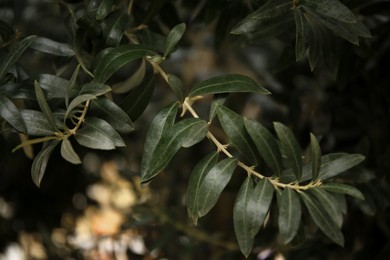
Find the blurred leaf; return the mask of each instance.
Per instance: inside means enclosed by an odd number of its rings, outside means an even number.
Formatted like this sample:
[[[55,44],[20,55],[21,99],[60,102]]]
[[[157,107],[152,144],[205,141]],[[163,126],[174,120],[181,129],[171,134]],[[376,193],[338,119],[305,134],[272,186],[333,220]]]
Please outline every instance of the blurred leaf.
[[[344,237],[336,223],[334,222],[332,217],[331,217],[329,212],[325,209],[323,205],[310,195],[305,192],[301,192],[300,195],[309,212],[315,223],[332,241],[341,246],[344,246]]]
[[[36,37],[31,44],[30,47],[31,48],[44,53],[52,54],[56,56],[60,56],[71,57],[75,55],[75,53],[73,49],[70,45],[63,43],[58,42],[48,38],[42,37]]]
[[[199,189],[203,180],[205,176],[217,162],[219,153],[217,152],[212,152],[197,163],[190,176],[188,185],[187,194],[187,209],[188,215],[196,226],[198,219],[197,207],[198,201],[200,195],[199,193]]]
[[[75,69],[67,85],[65,95],[65,103],[67,108],[69,104],[69,100],[73,98],[80,92],[79,87],[77,83],[77,78],[79,73],[80,67],[80,65],[77,65]]]
[[[0,95],[0,116],[19,132],[26,133],[27,129],[25,123],[18,110],[14,103],[6,97],[2,95]]]
[[[89,3],[88,7],[88,11],[91,13],[97,14],[96,15],[96,19],[98,20],[102,20],[111,10],[113,5],[114,0],[91,0]]]
[[[317,180],[318,175],[321,167],[321,151],[318,140],[317,139],[311,132],[310,134],[310,141],[311,159],[311,163],[313,180]]]
[[[359,190],[352,186],[344,184],[338,183],[324,183],[326,184],[322,184],[319,188],[321,188],[325,190],[333,193],[337,193],[349,195],[361,200],[365,200],[364,196]]]
[[[166,57],[170,54],[171,54],[174,48],[178,42],[179,42],[183,35],[186,29],[186,27],[185,23],[182,23],[177,25],[168,33],[165,44],[165,48],[164,57]]]
[[[268,212],[273,196],[274,189],[271,183],[265,179],[260,180],[256,186],[254,186],[252,178],[248,176],[242,185],[237,195],[233,211],[233,217],[235,233],[242,253],[247,257],[251,252],[255,235],[257,234]]]
[[[296,46],[295,44],[296,61],[298,61],[302,59],[305,55],[308,48],[308,31],[307,24],[303,15],[301,8],[296,8],[294,9],[294,13],[296,28]]]
[[[129,116],[134,122],[144,111],[149,103],[153,93],[155,86],[155,79],[153,75],[145,79],[143,83],[134,89],[121,101],[120,106]]]
[[[324,42],[325,42],[324,38],[328,32],[324,31],[324,27],[319,26],[319,24],[313,20],[310,16],[306,16],[306,19],[307,25],[309,29],[308,37],[309,47],[309,62],[311,70],[313,71],[317,64],[321,56],[323,57],[327,54],[328,50],[326,48],[332,47],[330,46],[323,46]],[[329,53],[329,55],[334,55],[333,53]],[[323,51],[326,50],[326,52]]]
[[[277,141],[274,137],[269,130],[259,123],[252,120],[244,119],[245,127],[252,139],[256,146],[259,153],[263,158],[265,162],[276,175],[280,176],[282,169],[282,158],[279,149]]]
[[[34,87],[36,96],[38,103],[39,106],[41,110],[48,120],[54,129],[58,130],[55,121],[53,114],[46,100],[44,93],[42,89],[37,81],[34,82]]]
[[[223,93],[219,94],[215,94],[212,101],[210,110],[209,119],[210,122],[214,119],[215,115],[216,115],[218,106],[223,105],[225,102],[229,94],[230,93]]]
[[[175,95],[180,102],[183,102],[185,97],[185,88],[181,79],[176,76],[172,74],[168,74],[168,83]]]
[[[237,165],[237,160],[233,158],[226,158],[215,165],[206,175],[203,180],[199,189],[199,194],[197,206],[197,212],[199,217],[206,215],[216,203],[222,192],[230,180],[233,173]]]
[[[61,154],[64,159],[73,164],[81,164],[81,161],[79,157],[76,152],[75,152],[69,139],[63,139],[61,145]]]
[[[111,86],[112,88],[113,93],[122,94],[128,92],[142,83],[145,77],[146,67],[146,62],[143,58],[140,67],[126,80],[122,82],[118,83],[115,84]]]
[[[41,181],[45,172],[48,161],[54,149],[57,145],[59,143],[57,140],[53,140],[48,143],[48,145],[44,146],[41,151],[37,154],[32,164],[31,171],[32,179],[36,186],[40,187]]]
[[[143,45],[144,46],[149,49],[159,53],[164,53],[165,49],[166,38],[162,35],[156,32],[151,31],[151,30],[147,28],[137,33],[138,38],[139,38]]]
[[[356,17],[352,11],[338,0],[305,0],[299,3],[310,8],[314,11],[321,14],[340,21],[346,23],[357,23],[357,21]]]
[[[310,194],[314,196],[323,207],[329,214],[329,215],[337,225],[338,228],[341,229],[343,221],[343,217],[342,210],[339,206],[339,205],[335,197],[324,189],[314,188],[308,191]]]
[[[79,95],[91,94],[89,95],[99,96],[103,95],[111,90],[110,86],[103,84],[94,82],[91,82],[84,84],[79,93]]]
[[[117,46],[120,42],[122,38],[124,30],[126,29],[130,19],[128,14],[121,10],[117,10],[113,12],[105,19],[104,23],[103,32],[104,37],[106,40],[106,46]]]
[[[187,148],[192,146],[203,140],[206,136],[208,132],[208,128],[209,124],[204,120],[202,120],[198,125],[196,128],[191,128],[187,135],[187,138],[183,141],[182,146],[182,147]]]
[[[20,110],[20,114],[24,121],[27,128],[27,134],[33,136],[48,136],[52,135],[57,131],[53,127],[49,122],[47,118],[42,112],[28,109]],[[57,126],[57,128],[61,128],[60,122],[56,122]]]
[[[161,137],[151,153],[150,159],[144,156],[142,159],[141,168],[141,185],[144,185],[148,183],[159,173],[165,168],[173,157],[182,146],[187,143],[193,143],[191,135],[206,123],[205,121],[197,118],[191,118],[189,119],[185,119],[181,121],[174,125],[165,132],[163,130]],[[149,149],[146,145],[144,150]]]
[[[20,41],[13,45],[0,62],[0,81],[3,79],[6,74],[22,54],[30,45],[36,36],[29,36]]]
[[[279,215],[278,219],[279,231],[284,244],[291,242],[296,235],[301,221],[301,214],[302,216],[301,206],[298,195],[293,189],[285,188],[281,194],[280,198],[279,207]]]
[[[222,93],[245,92],[253,92],[261,94],[270,94],[270,92],[258,84],[257,82],[250,78],[242,75],[234,74],[230,74],[228,75],[218,76],[204,81],[194,87],[190,92],[189,96],[191,97],[199,95],[211,94]]]
[[[141,174],[144,168],[150,167],[150,165],[147,165],[153,158],[157,146],[163,134],[165,134],[174,124],[178,109],[179,105],[179,102],[177,102],[164,109],[159,112],[156,116],[152,122],[150,126],[145,140],[144,149],[141,166]]]
[[[95,112],[98,116],[106,121],[113,127],[117,130],[124,133],[128,133],[134,131],[133,123],[127,114],[117,105],[112,101],[105,97],[100,97],[95,99],[91,102],[91,106],[90,108],[91,112]]]
[[[69,81],[60,77],[54,76],[56,75],[46,74],[41,74],[39,75],[39,79],[38,81],[40,86],[45,90],[46,90],[47,96],[48,99],[57,98],[64,98],[66,94],[67,87],[69,83]]]
[[[91,94],[85,94],[78,96],[71,101],[67,109],[65,114],[65,118],[68,118],[69,114],[77,107],[88,100],[92,100],[96,98],[96,96]]]
[[[114,128],[105,121],[97,118],[90,117],[86,118],[81,129],[77,130],[75,137],[77,141],[80,145],[94,149],[109,150],[115,149],[116,146],[121,147],[125,146],[123,139],[119,135]]]
[[[337,175],[355,166],[364,160],[366,158],[362,155],[358,154],[346,154],[346,155],[331,161],[323,165],[320,170],[318,177],[318,179],[323,180],[328,179]]]
[[[301,149],[297,140],[290,129],[286,126],[278,122],[274,122],[274,127],[277,135],[280,141],[281,150],[285,152],[287,167],[292,169],[298,181],[300,181],[302,177],[302,153]]]
[[[289,12],[291,12],[293,6],[292,1],[288,0],[271,0],[273,1],[268,1],[258,9],[254,12],[250,14],[246,17],[234,27],[231,33],[236,34],[241,34],[251,32],[255,30],[258,27],[265,21],[269,19],[284,15]]]
[[[15,34],[14,30],[10,27],[7,23],[0,19],[0,40],[2,40],[4,42],[8,41],[11,36]],[[0,44],[2,45],[1,41]]]
[[[102,83],[106,82],[109,78],[123,66],[128,63],[134,60],[150,55],[154,55],[156,53],[140,45],[126,44],[128,45],[121,45],[110,50],[104,55],[96,61],[96,66],[94,72],[95,77],[94,81]]]
[[[222,105],[218,107],[217,112],[218,117],[221,124],[224,130],[230,139],[229,142],[239,151],[241,155],[248,159],[250,163],[254,165],[258,165],[259,161],[259,156],[256,147],[248,133],[245,127],[243,117],[237,114],[231,110],[226,107]]]

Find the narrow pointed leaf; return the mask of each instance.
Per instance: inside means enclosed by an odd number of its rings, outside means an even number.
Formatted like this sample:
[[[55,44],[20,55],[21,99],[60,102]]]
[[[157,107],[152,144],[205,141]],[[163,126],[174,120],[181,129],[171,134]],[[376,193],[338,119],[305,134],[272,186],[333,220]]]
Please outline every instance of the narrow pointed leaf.
[[[269,130],[259,123],[252,120],[244,119],[245,126],[248,132],[255,144],[260,155],[265,161],[265,162],[276,175],[280,176],[282,169],[282,159],[276,139],[274,137]]]
[[[68,107],[69,103],[69,99],[70,100],[76,96],[80,91],[79,86],[77,83],[77,79],[79,72],[81,66],[79,64],[75,69],[66,87],[65,100],[66,107]]]
[[[173,157],[177,152],[188,140],[192,138],[191,134],[200,127],[205,124],[205,121],[197,118],[191,118],[189,119],[185,119],[179,122],[166,131],[165,133],[163,132],[160,139],[152,153],[149,161],[145,159],[148,157],[143,157],[141,165],[141,184],[144,185],[151,181],[153,178],[165,168]],[[146,143],[145,145],[145,151],[146,149]]]
[[[30,47],[31,48],[44,53],[51,54],[52,54],[56,56],[60,56],[71,57],[75,55],[75,53],[71,46],[67,44],[58,42],[44,37],[36,37],[31,44]]]
[[[199,190],[199,195],[197,207],[197,212],[199,217],[206,215],[216,203],[222,192],[230,180],[233,173],[237,165],[237,160],[233,158],[228,158],[219,162],[208,172],[204,178]]]
[[[29,36],[20,41],[13,45],[7,53],[2,59],[0,62],[0,80],[2,79],[27,48],[28,48],[36,36]]]
[[[274,189],[271,183],[265,179],[260,180],[258,184],[254,187],[251,177],[247,177],[240,189],[237,195],[233,211],[233,217],[235,233],[242,253],[247,257],[252,250],[254,237],[258,232],[269,210],[273,195]]]
[[[310,137],[311,163],[313,180],[317,180],[318,174],[320,170],[321,166],[321,150],[317,139],[311,132]]]
[[[275,122],[274,125],[275,130],[280,141],[281,148],[286,154],[284,155],[288,158],[286,160],[288,168],[292,168],[293,171],[297,179],[300,181],[302,176],[302,158],[301,160],[302,152],[298,142],[290,129],[286,126],[278,122]]]
[[[119,44],[124,34],[125,33],[123,33],[126,28],[128,24],[130,19],[128,14],[125,12],[121,10],[117,10],[109,15],[105,21],[105,27],[103,27],[103,34],[106,40],[106,46],[115,46]]]
[[[317,188],[309,190],[310,194],[315,197],[322,206],[329,214],[329,215],[340,230],[341,227],[343,222],[343,218],[342,209],[340,208],[338,203],[335,197],[324,189],[320,189]]]
[[[114,129],[114,128],[105,121],[97,118],[90,117],[86,118],[83,124],[83,127],[76,132],[75,137],[78,143],[86,147],[93,148],[91,149],[111,150],[116,147],[121,147],[125,146],[123,139],[120,136]]]
[[[192,146],[203,140],[206,136],[208,132],[208,128],[209,124],[204,120],[201,120],[197,126],[196,128],[191,128],[187,135],[187,137],[184,141],[183,139],[182,147],[187,148]]]
[[[25,109],[20,111],[20,114],[24,121],[26,125],[27,130],[27,134],[33,136],[47,136],[54,135],[55,131],[56,131],[42,112],[33,110],[32,110]],[[57,126],[60,130],[61,127],[60,122],[56,122]]]
[[[270,94],[270,92],[264,88],[252,79],[246,76],[235,74],[224,75],[215,77],[204,81],[199,84],[192,89],[189,94],[190,97],[201,95],[210,94],[224,93],[243,92],[252,92],[262,94]]]
[[[55,121],[54,116],[46,100],[44,93],[42,89],[37,81],[35,81],[34,84],[35,92],[39,107],[46,117],[53,128],[57,130],[57,127]]]
[[[300,8],[295,8],[294,13],[296,28],[296,43],[295,47],[296,61],[300,60],[304,57],[309,46],[308,45],[308,31],[307,24]]]
[[[322,204],[321,204],[313,197],[305,192],[301,192],[300,195],[314,222],[326,236],[328,236],[332,241],[341,246],[345,245],[344,244],[344,238],[339,228]]]
[[[144,111],[149,103],[153,93],[155,87],[155,83],[154,76],[151,77],[146,78],[144,82],[140,85],[134,89],[121,101],[120,106],[127,114],[134,122]]]
[[[284,15],[292,10],[292,1],[288,0],[271,0],[273,1],[268,1],[258,9],[254,12],[250,14],[241,21],[239,23],[232,31],[231,33],[236,34],[241,34],[251,32],[261,25],[265,20],[273,18]]]
[[[98,96],[103,95],[111,90],[110,86],[107,85],[94,82],[91,82],[84,85],[83,86],[80,91],[79,95],[89,94],[91,95]]]
[[[111,86],[112,88],[113,93],[120,94],[122,94],[128,92],[138,86],[142,83],[145,77],[146,67],[146,63],[145,59],[142,59],[141,65],[139,67],[128,79],[122,82],[118,83],[115,84]]]
[[[357,23],[357,21],[356,17],[352,11],[338,0],[306,0],[302,2],[302,4],[310,8],[314,11],[321,14],[337,20],[346,23]]]
[[[25,123],[18,110],[14,103],[6,97],[2,95],[0,95],[0,116],[19,132],[26,133],[27,129]]]
[[[39,75],[39,80],[38,80],[40,87],[46,91],[47,97],[48,99],[57,98],[64,98],[65,96],[67,87],[69,83],[69,81],[60,77],[54,76],[56,75],[46,74],[43,74]]]
[[[164,57],[166,57],[171,53],[178,42],[179,42],[183,35],[186,29],[186,27],[185,23],[183,23],[176,25],[169,33],[167,36],[167,38],[165,44],[165,48]]]
[[[280,197],[279,208],[279,218],[278,216],[279,232],[285,245],[286,244],[292,241],[292,240],[296,235],[298,231],[299,225],[301,221],[301,216],[302,214],[300,202],[299,198],[297,194],[293,189],[285,188],[282,193]]]
[[[34,160],[32,165],[31,170],[32,179],[36,186],[40,187],[41,181],[44,175],[47,165],[49,159],[55,147],[57,146],[58,142],[57,140],[52,140],[48,145],[43,147],[41,151],[37,154]]]
[[[110,12],[113,5],[113,0],[91,0],[88,6],[88,11],[96,14],[96,18],[97,20],[101,20]]]
[[[180,78],[172,74],[169,74],[168,77],[168,83],[175,95],[180,102],[183,102],[185,97],[185,89],[183,83]]]
[[[318,177],[318,179],[323,180],[331,178],[353,167],[362,162],[365,158],[363,155],[359,154],[347,154],[335,160],[331,161],[323,166],[320,170]]]
[[[91,103],[90,111],[96,114],[98,117],[103,119],[109,123],[113,127],[120,132],[124,133],[128,133],[134,131],[134,127],[133,123],[127,114],[117,105],[112,101],[105,97],[100,97],[93,100]]]
[[[344,194],[354,197],[358,199],[363,200],[365,199],[364,196],[359,190],[352,186],[346,184],[336,183],[325,183],[320,186],[320,188],[333,193],[337,193]]]
[[[213,120],[216,115],[218,106],[223,105],[225,102],[229,94],[230,93],[222,93],[220,94],[215,94],[212,101],[210,110],[209,119],[210,123]]]
[[[198,217],[197,208],[198,200],[200,195],[199,190],[205,176],[217,162],[218,158],[218,152],[213,152],[206,156],[201,160],[197,164],[193,170],[190,176],[189,181],[187,192],[187,209],[188,215],[193,222],[197,224]]]
[[[96,96],[91,94],[85,94],[78,96],[71,101],[69,105],[65,114],[65,118],[68,118],[69,115],[72,111],[74,109],[83,103],[89,100],[92,100],[96,98]]]
[[[71,143],[69,140],[70,139],[64,139],[61,144],[61,154],[64,159],[73,164],[81,164],[81,162],[80,158],[76,152],[75,152]]]
[[[256,147],[248,133],[245,128],[244,121],[242,117],[231,110],[224,106],[219,106],[217,110],[217,114],[223,128],[230,140],[229,142],[239,151],[241,155],[248,159],[250,163],[254,165],[258,165],[259,156]]]
[[[95,76],[94,81],[102,83],[106,82],[109,78],[123,66],[132,61],[141,58],[151,55],[152,56],[156,54],[156,53],[140,45],[126,44],[128,45],[121,45],[110,50],[104,55],[96,61],[97,64],[94,70],[94,74]]]

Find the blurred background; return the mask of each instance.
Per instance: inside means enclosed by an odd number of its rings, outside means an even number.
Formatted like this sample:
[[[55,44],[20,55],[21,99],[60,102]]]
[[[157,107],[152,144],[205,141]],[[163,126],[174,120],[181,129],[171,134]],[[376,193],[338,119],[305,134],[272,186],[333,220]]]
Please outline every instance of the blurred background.
[[[345,216],[343,230],[346,240],[344,249],[334,245],[319,232],[310,232],[306,239],[294,241],[293,245],[283,245],[278,238],[276,214],[271,215],[267,225],[256,237],[253,259],[388,259],[390,255],[390,219],[389,212],[390,192],[388,176],[390,172],[390,64],[390,1],[341,1],[354,10],[358,10],[374,36],[355,47],[340,40],[338,53],[340,61],[337,73],[330,73],[321,63],[312,73],[307,61],[295,62],[294,33],[253,40],[249,43],[229,33],[233,26],[252,10],[266,1],[221,0],[209,1],[182,0],[162,1],[135,1],[135,25],[147,16],[153,29],[164,36],[177,23],[186,22],[187,30],[177,50],[163,65],[164,69],[181,77],[186,87],[190,88],[200,81],[219,74],[236,73],[247,75],[264,84],[273,95],[233,94],[227,100],[227,106],[249,118],[255,118],[270,128],[273,121],[280,121],[290,126],[304,147],[309,143],[309,131],[320,137],[323,153],[338,152],[363,153],[367,158],[364,164],[342,175],[343,181],[357,186],[365,195],[366,201],[348,200],[348,212]],[[232,222],[232,208],[236,194],[244,175],[235,174],[216,206],[196,227],[189,222],[186,210],[186,190],[190,173],[197,161],[209,151],[207,143],[201,143],[190,149],[184,149],[176,155],[166,171],[161,174],[146,188],[141,189],[139,184],[140,166],[146,132],[155,114],[175,99],[167,85],[159,81],[149,106],[135,124],[136,131],[124,137],[127,147],[110,152],[90,150],[76,146],[83,163],[77,167],[64,161],[57,150],[53,153],[40,188],[32,183],[30,172],[32,162],[22,151],[10,152],[20,141],[17,134],[2,129],[0,142],[0,259],[243,259],[236,242]],[[81,11],[88,5],[88,1],[68,0],[59,4],[54,1],[22,0],[0,0],[0,18],[23,36],[38,35],[73,45],[70,18],[63,5]],[[31,80],[43,73],[55,74],[69,60],[29,50],[19,60]],[[205,99],[194,105],[199,114],[207,117],[211,99]],[[216,124],[212,130],[222,140],[226,137]],[[129,75],[121,71],[116,77],[122,79]],[[314,229],[314,225],[308,221],[307,229]],[[157,6],[153,13],[148,6]],[[41,148],[38,144],[34,149],[35,153]]]

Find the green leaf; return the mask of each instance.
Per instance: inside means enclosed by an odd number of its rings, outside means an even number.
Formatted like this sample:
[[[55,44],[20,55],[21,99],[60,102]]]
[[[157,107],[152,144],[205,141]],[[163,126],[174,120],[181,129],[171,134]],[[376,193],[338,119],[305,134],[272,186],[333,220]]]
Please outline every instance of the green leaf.
[[[111,10],[114,3],[113,4],[113,0],[91,0],[88,6],[88,10],[91,14],[92,13],[96,14],[96,19],[98,20],[102,20]]]
[[[79,144],[93,149],[110,150],[114,149],[116,147],[122,147],[126,145],[123,140],[113,127],[105,121],[101,119],[92,117],[89,117],[84,120],[83,127],[76,132],[75,137]]]
[[[346,23],[356,23],[358,22],[355,15],[354,14],[351,10],[339,1],[337,0],[305,0],[300,3],[310,8],[314,11],[321,14],[340,21]]]
[[[132,61],[147,56],[152,56],[156,54],[156,53],[140,45],[126,44],[128,45],[121,45],[117,47],[111,49],[104,55],[96,61],[96,66],[94,70],[95,77],[93,81],[102,83],[106,82],[109,78],[123,66]]]
[[[293,171],[298,181],[300,181],[302,177],[302,158],[301,160],[302,152],[298,142],[290,129],[286,126],[278,122],[274,122],[274,127],[277,135],[280,141],[281,149],[283,151],[287,154],[284,155],[287,157],[286,163],[288,168],[292,168]]]
[[[60,56],[71,57],[75,55],[75,53],[71,46],[67,44],[58,42],[44,37],[36,37],[31,44],[30,47],[31,48],[44,53],[51,54],[52,54],[56,56]]]
[[[222,93],[247,92],[253,92],[261,94],[270,94],[270,92],[261,86],[254,80],[246,76],[235,74],[230,74],[228,75],[224,75],[215,77],[204,81],[199,84],[193,88],[190,92],[189,96],[191,97],[199,95],[211,94]]]
[[[231,110],[224,106],[219,106],[217,110],[217,114],[221,124],[224,130],[230,139],[229,143],[230,143],[239,151],[241,155],[248,159],[250,163],[254,165],[258,165],[259,160],[259,156],[256,147],[248,133],[245,128],[244,121],[242,117]]]
[[[317,64],[321,56],[323,57],[328,54],[322,50],[324,50],[328,51],[329,50],[325,48],[331,48],[331,46],[324,46],[327,39],[326,38],[328,33],[326,29],[322,26],[321,26],[309,16],[305,16],[308,28],[309,28],[308,38],[309,44],[309,62],[311,70],[313,71]],[[332,55],[334,54],[330,54],[328,55]]]
[[[113,93],[120,94],[122,94],[128,92],[138,86],[142,83],[145,77],[146,67],[146,63],[145,59],[142,59],[142,61],[139,67],[129,78],[124,81],[115,84],[111,86],[112,88]]]
[[[197,126],[196,128],[191,128],[187,135],[187,138],[183,141],[182,146],[182,147],[187,148],[192,146],[203,140],[206,136],[208,132],[208,128],[209,124],[204,120],[201,120]]]
[[[78,96],[72,100],[67,109],[65,114],[65,118],[69,118],[68,117],[73,110],[74,109],[83,103],[89,100],[92,100],[96,98],[96,96],[91,94],[85,94]]]
[[[73,98],[80,92],[79,87],[77,83],[77,78],[79,73],[80,67],[80,65],[78,65],[75,69],[66,87],[65,98],[65,103],[67,108],[69,104],[69,100]]]
[[[214,119],[215,115],[216,115],[218,106],[220,106],[224,104],[229,94],[230,93],[223,93],[219,94],[215,94],[213,97],[213,101],[212,101],[210,110],[209,119],[210,122]]]
[[[217,152],[213,152],[206,156],[201,160],[197,164],[193,170],[190,176],[189,181],[187,192],[187,209],[188,215],[196,226],[198,219],[197,207],[198,201],[200,195],[199,190],[205,176],[217,162],[219,153]]]
[[[64,159],[73,164],[81,164],[81,161],[77,153],[75,152],[69,139],[64,139],[61,144],[61,154]]]
[[[186,29],[186,27],[185,23],[182,23],[177,25],[168,33],[165,44],[165,48],[164,57],[166,57],[170,54],[171,54],[174,48],[178,42],[179,42],[183,35]]]
[[[18,59],[23,53],[30,45],[36,36],[29,36],[20,41],[13,45],[7,53],[2,59],[0,62],[0,80],[3,79],[6,74],[11,68]]]
[[[217,163],[209,172],[208,172],[204,178],[202,183],[199,189],[199,194],[197,208],[197,212],[199,217],[206,215],[216,203],[223,190],[226,186],[230,180],[233,173],[237,165],[237,160],[233,158],[227,158]]]
[[[2,95],[0,95],[0,116],[5,120],[13,127],[18,131],[23,133],[27,133],[27,129],[24,121],[14,103],[6,97]]]
[[[58,130],[55,121],[53,114],[46,100],[44,93],[42,89],[37,81],[35,81],[34,84],[35,92],[39,107],[46,117],[54,129]]]
[[[167,166],[170,161],[180,148],[185,144],[193,143],[192,137],[191,135],[206,123],[205,121],[197,118],[192,118],[188,119],[185,119],[172,126],[168,131],[162,133],[161,137],[155,148],[152,153],[149,161],[145,155],[142,159],[141,168],[141,185],[144,185],[148,183],[159,173]],[[145,150],[147,149],[145,143]]]
[[[268,1],[258,9],[254,12],[250,14],[241,21],[233,29],[230,33],[237,34],[241,34],[250,32],[254,31],[258,27],[266,20],[285,15],[292,10],[293,4],[291,0],[271,0],[273,1]]]
[[[103,29],[103,33],[104,37],[106,40],[106,46],[117,46],[120,42],[124,34],[123,33],[127,26],[130,20],[130,18],[128,14],[121,10],[116,10],[108,16],[105,20]]]
[[[252,178],[248,176],[242,185],[237,195],[233,211],[233,217],[235,233],[242,253],[247,257],[251,252],[255,235],[257,234],[269,210],[273,195],[274,189],[271,183],[265,179],[260,180],[258,184],[254,187]]]
[[[47,136],[54,135],[56,129],[54,129],[47,119],[47,118],[42,112],[33,110],[25,109],[20,111],[20,114],[24,121],[27,128],[27,134],[33,136]],[[63,127],[59,124],[61,123],[56,122],[58,128],[59,128]]]
[[[245,127],[252,139],[255,144],[260,155],[261,155],[265,162],[276,175],[280,176],[282,169],[282,158],[279,149],[278,144],[276,140],[269,130],[259,123],[252,120],[244,119]]]
[[[144,151],[141,166],[141,172],[143,172],[146,167],[150,167],[149,163],[152,159],[155,152],[157,146],[163,134],[167,132],[174,124],[178,109],[179,105],[179,102],[177,102],[160,111],[154,119],[149,128],[145,141],[144,147]]]
[[[79,95],[83,95],[88,94],[96,96],[101,96],[112,90],[111,89],[109,85],[93,82],[89,82],[84,85],[83,86],[80,91]]]
[[[294,9],[294,13],[296,28],[296,43],[295,47],[296,61],[298,61],[304,57],[309,46],[308,45],[308,31],[307,24],[303,15],[301,8],[296,8]]]
[[[40,187],[41,181],[44,175],[48,161],[54,149],[57,145],[59,143],[57,140],[53,140],[45,146],[42,149],[36,156],[32,164],[31,171],[32,179],[36,186]]]
[[[66,94],[67,87],[69,83],[69,81],[60,77],[54,76],[56,75],[46,74],[43,74],[39,75],[39,80],[38,80],[40,87],[46,91],[47,97],[48,99],[57,98],[64,98]]]
[[[154,75],[150,77],[146,78],[144,82],[140,85],[134,89],[121,101],[120,106],[127,114],[134,121],[143,113],[149,103],[153,93],[155,86],[155,80]]]
[[[343,222],[343,218],[342,209],[340,208],[338,203],[335,197],[324,189],[314,188],[308,191],[311,195],[315,197],[322,206],[329,214],[329,215],[337,225],[338,228],[341,228]]]
[[[328,236],[332,241],[341,246],[345,245],[344,244],[344,238],[337,224],[333,220],[328,211],[314,198],[310,195],[305,192],[301,192],[300,195],[314,222],[321,230],[324,234]]]
[[[363,200],[365,199],[364,196],[359,190],[352,186],[344,184],[338,183],[324,183],[326,184],[322,184],[319,188],[321,188],[327,191],[334,193],[345,194],[354,197],[358,199]]]
[[[112,101],[105,97],[100,97],[95,99],[91,102],[90,111],[97,114],[98,117],[103,119],[109,123],[113,127],[120,132],[125,133],[129,133],[134,131],[134,127],[133,123],[127,114],[117,105]]]
[[[176,76],[172,74],[168,74],[168,83],[175,95],[180,102],[183,102],[185,97],[185,89],[182,80]]]
[[[293,189],[285,188],[282,193],[280,197],[279,208],[279,218],[278,216],[279,232],[285,245],[286,244],[292,241],[292,240],[296,235],[298,231],[301,220],[302,211],[301,210],[301,206],[298,195]]]
[[[320,171],[318,175],[318,179],[323,180],[331,178],[355,166],[364,160],[366,158],[362,155],[358,154],[348,154],[329,162],[321,167]]]
[[[311,132],[310,134],[310,141],[311,159],[311,163],[313,180],[316,181],[321,167],[321,151],[318,140],[317,139]]]

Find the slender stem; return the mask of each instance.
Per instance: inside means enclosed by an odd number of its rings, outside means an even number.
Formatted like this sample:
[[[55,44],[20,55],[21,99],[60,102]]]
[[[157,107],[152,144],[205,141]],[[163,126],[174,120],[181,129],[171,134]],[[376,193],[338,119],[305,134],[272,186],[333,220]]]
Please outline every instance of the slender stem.
[[[69,129],[69,135],[74,135],[76,132],[80,127],[84,121],[85,117],[87,113],[90,102],[90,100],[87,100],[81,115],[78,120],[77,124],[76,125],[73,129]]]
[[[12,151],[13,152],[14,152],[19,149],[26,146],[43,142],[55,139],[59,139],[58,138],[57,136],[48,136],[44,137],[35,139],[27,140],[15,147]]]

